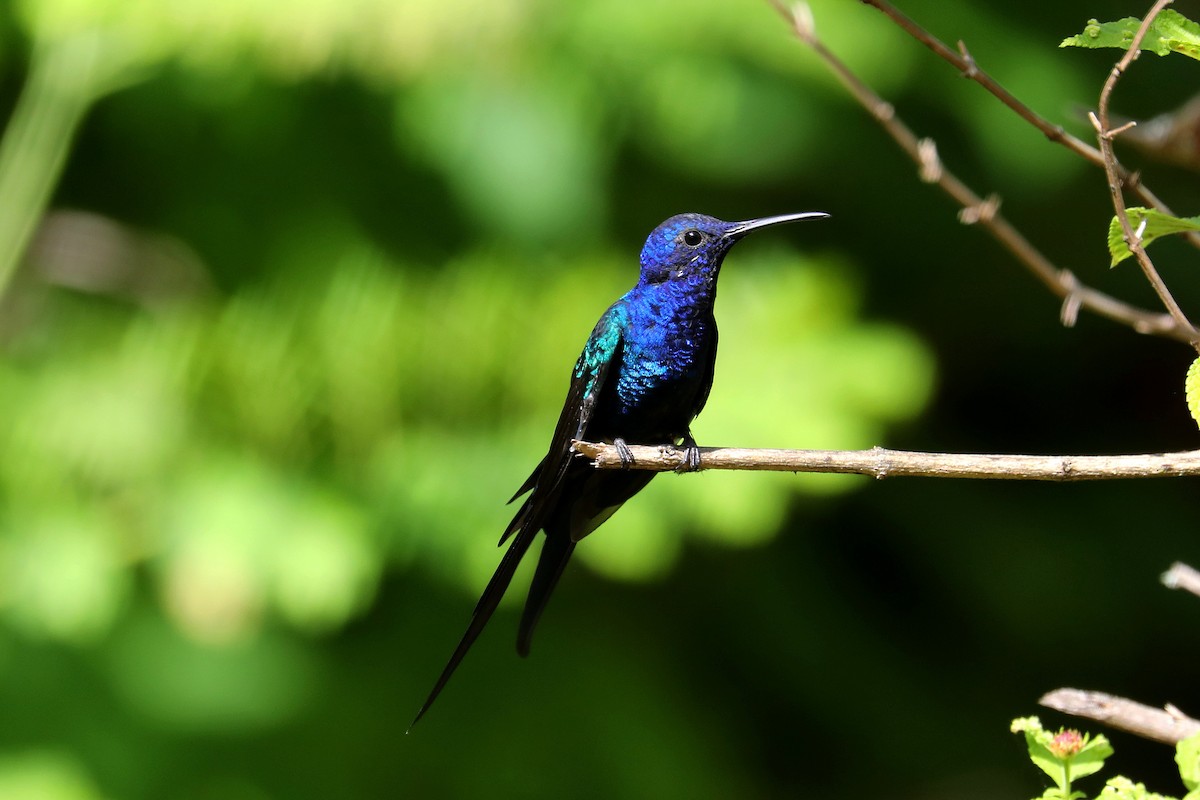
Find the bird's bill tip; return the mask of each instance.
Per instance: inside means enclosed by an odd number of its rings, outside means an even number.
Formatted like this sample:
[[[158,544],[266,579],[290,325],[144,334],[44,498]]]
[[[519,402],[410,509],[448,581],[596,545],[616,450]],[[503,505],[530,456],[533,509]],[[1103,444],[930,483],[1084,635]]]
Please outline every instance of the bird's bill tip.
[[[803,212],[779,215],[743,221],[737,223],[727,232],[725,236],[739,237],[751,231],[762,228],[779,224],[809,219],[829,218],[829,213],[816,211],[814,212]]]

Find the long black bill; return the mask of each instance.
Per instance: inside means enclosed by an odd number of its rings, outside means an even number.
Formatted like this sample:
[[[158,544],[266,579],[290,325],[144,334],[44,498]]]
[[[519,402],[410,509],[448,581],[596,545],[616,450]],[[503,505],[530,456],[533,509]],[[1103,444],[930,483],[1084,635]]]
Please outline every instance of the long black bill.
[[[736,223],[724,234],[725,238],[737,239],[754,230],[783,223],[812,219],[826,218],[831,216],[824,212],[802,212],[761,218]]]

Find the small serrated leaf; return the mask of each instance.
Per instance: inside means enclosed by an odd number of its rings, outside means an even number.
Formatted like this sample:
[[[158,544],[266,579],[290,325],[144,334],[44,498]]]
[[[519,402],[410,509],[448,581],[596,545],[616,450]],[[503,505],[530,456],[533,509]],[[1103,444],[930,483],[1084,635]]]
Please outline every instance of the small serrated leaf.
[[[1073,46],[1094,49],[1110,47],[1114,48],[1127,49],[1142,21],[1132,16],[1115,21],[1102,23],[1095,19],[1089,20],[1082,33],[1066,38],[1060,43],[1059,48]],[[1150,49],[1149,34],[1143,42],[1143,47]]]
[[[1158,14],[1141,43],[1140,49],[1164,56],[1172,51],[1200,60],[1200,25],[1174,10],[1168,9]],[[1090,20],[1082,33],[1065,39],[1061,42],[1060,47],[1076,46],[1094,49],[1109,47],[1127,50],[1142,22],[1139,18],[1128,17],[1116,21],[1101,23],[1094,19]]]
[[[1063,775],[1062,760],[1053,754],[1047,746],[1045,740],[1049,737],[1041,732],[1027,731],[1024,731],[1028,753],[1032,762],[1058,784],[1057,788],[1061,791],[1063,787],[1061,783]]]
[[[1099,795],[1098,800],[1173,800],[1175,799],[1149,791],[1142,783],[1135,783],[1126,777],[1118,775],[1108,780],[1103,791]]]
[[[1189,411],[1194,420],[1200,427],[1200,356],[1190,364],[1185,380],[1185,396]],[[1181,749],[1184,743],[1191,742],[1191,760],[1189,764],[1192,772],[1184,776],[1186,783],[1189,778],[1194,781],[1200,782],[1200,734],[1189,738],[1180,744]],[[1188,789],[1197,789],[1197,784],[1188,784]],[[1184,762],[1179,761],[1182,773],[1185,766]],[[1179,753],[1183,754],[1182,748]]]
[[[1176,749],[1176,760],[1180,773],[1182,781],[1190,792],[1200,788],[1200,734],[1195,734],[1178,742]],[[1193,391],[1200,382],[1200,357],[1192,365],[1188,373],[1188,401],[1194,418],[1197,414],[1196,402],[1200,400],[1200,395]]]
[[[1174,217],[1155,210],[1142,207],[1127,208],[1130,224],[1136,231],[1144,221],[1146,227],[1142,230],[1141,237],[1143,248],[1161,236],[1180,233],[1200,232],[1200,216],[1187,218]],[[1123,231],[1118,219],[1114,216],[1110,221],[1107,241],[1111,258],[1111,266],[1115,266],[1132,255],[1124,239]]]
[[[1072,781],[1096,773],[1103,767],[1105,760],[1113,754],[1113,749],[1105,736],[1101,734],[1086,741],[1082,749],[1069,760]]]

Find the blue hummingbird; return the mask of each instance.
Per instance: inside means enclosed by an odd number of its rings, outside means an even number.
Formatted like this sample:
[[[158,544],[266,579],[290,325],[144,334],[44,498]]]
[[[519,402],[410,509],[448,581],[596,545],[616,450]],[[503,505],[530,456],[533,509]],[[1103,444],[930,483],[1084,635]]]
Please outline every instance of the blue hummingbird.
[[[597,470],[587,460],[574,457],[572,439],[614,443],[625,466],[633,462],[627,444],[680,445],[686,449],[680,471],[693,471],[700,467],[700,454],[689,425],[705,406],[713,379],[718,336],[713,311],[721,263],[733,245],[752,231],[782,223],[829,216],[822,212],[805,212],[731,223],[701,214],[680,214],[667,219],[650,234],[641,253],[639,282],[604,312],[588,339],[572,373],[570,387],[547,453],[509,502],[529,493],[500,539],[500,545],[513,539],[477,604],[467,630],[412,724],[416,723],[431,706],[496,609],[521,560],[540,531],[546,533],[519,626],[517,648],[521,657],[529,653],[532,633],[577,543],[606,521],[624,503],[648,484],[656,472],[636,470]]]

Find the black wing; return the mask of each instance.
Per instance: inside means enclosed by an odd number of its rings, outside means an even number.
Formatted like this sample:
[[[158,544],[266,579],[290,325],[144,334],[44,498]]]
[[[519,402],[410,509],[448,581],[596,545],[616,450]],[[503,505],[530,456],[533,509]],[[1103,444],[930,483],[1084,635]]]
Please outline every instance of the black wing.
[[[574,368],[568,393],[558,420],[547,454],[509,501],[513,501],[530,490],[534,490],[505,530],[500,540],[501,545],[515,532],[527,526],[532,517],[544,522],[546,508],[553,507],[572,459],[571,441],[583,438],[600,397],[608,387],[611,366],[622,358],[624,326],[628,323],[627,311],[615,304],[599,320]]]
[[[500,539],[501,546],[512,534],[516,535],[477,603],[466,631],[412,724],[416,724],[436,699],[496,609],[520,562],[561,495],[565,476],[572,460],[571,441],[582,437],[591,419],[598,399],[609,383],[613,363],[620,359],[623,342],[622,331],[628,319],[623,307],[614,305],[600,318],[576,364],[568,392],[547,454],[509,502],[532,490]],[[533,581],[523,618],[522,630],[531,629],[564,567],[574,546],[568,536],[566,550],[557,543],[544,552]],[[528,636],[525,632],[518,641],[521,653],[528,651]]]

